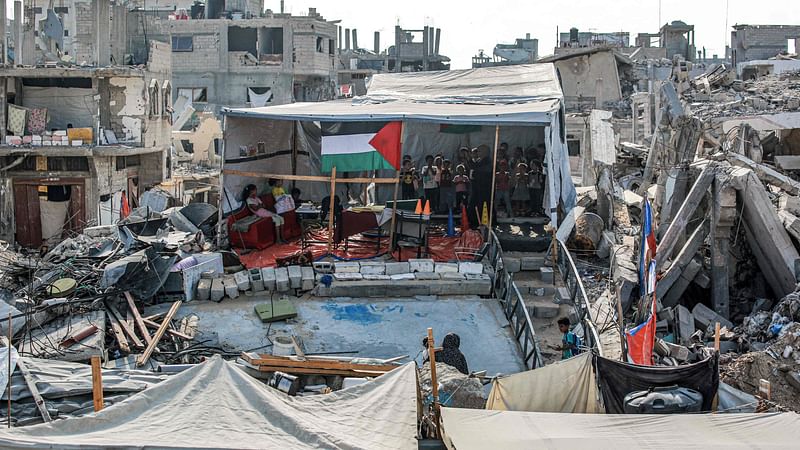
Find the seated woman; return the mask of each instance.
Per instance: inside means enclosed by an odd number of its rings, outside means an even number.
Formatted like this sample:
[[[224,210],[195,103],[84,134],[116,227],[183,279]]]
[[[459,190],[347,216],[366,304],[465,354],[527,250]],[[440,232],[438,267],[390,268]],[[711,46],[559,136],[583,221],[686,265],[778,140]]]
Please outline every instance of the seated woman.
[[[284,219],[278,214],[270,211],[265,208],[261,200],[257,195],[257,187],[252,184],[248,184],[244,189],[242,196],[242,201],[246,203],[247,208],[257,216],[260,217],[271,217],[276,229],[276,233],[277,237],[276,242],[282,244],[287,242],[282,239],[282,227],[284,223]]]

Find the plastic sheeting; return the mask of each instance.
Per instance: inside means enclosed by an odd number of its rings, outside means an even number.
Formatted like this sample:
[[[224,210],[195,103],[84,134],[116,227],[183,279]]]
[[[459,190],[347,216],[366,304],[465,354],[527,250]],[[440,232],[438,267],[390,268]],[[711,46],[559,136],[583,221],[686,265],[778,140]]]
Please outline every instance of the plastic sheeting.
[[[48,128],[65,130],[70,123],[73,128],[94,127],[93,117],[96,112],[94,108],[94,91],[89,88],[75,88],[23,86],[22,96],[23,106],[30,108],[47,108],[50,118]]]
[[[0,429],[0,446],[7,448],[289,448],[416,449],[416,367],[411,363],[367,383],[326,395],[303,397],[290,397],[257,381],[232,364],[217,356],[212,359],[91,416],[10,430]]]
[[[566,413],[602,413],[598,400],[598,393],[592,365],[592,356],[589,352],[578,356],[533,370],[497,379],[492,386],[486,405],[486,409],[495,410]]]
[[[797,449],[797,431],[800,426],[800,416],[794,413],[748,414],[694,414],[646,415],[567,414],[442,408],[443,440],[449,450],[496,449],[510,450],[547,449],[602,449],[621,450],[662,449],[666,450],[723,448],[728,450],[737,449]]]
[[[653,387],[665,387],[677,385],[697,390],[703,395],[702,411],[710,411],[713,399],[717,392],[719,384],[718,355],[716,354],[694,364],[673,367],[661,366],[642,366],[625,363],[595,356],[596,375],[598,380],[606,412],[610,414],[624,414],[624,397],[631,392],[638,391],[645,391]]]
[[[508,104],[531,103],[564,98],[554,64],[547,63],[506,66],[488,68],[373,75],[367,82],[367,95],[355,98],[353,103],[382,103],[403,101],[426,102],[449,104]]]

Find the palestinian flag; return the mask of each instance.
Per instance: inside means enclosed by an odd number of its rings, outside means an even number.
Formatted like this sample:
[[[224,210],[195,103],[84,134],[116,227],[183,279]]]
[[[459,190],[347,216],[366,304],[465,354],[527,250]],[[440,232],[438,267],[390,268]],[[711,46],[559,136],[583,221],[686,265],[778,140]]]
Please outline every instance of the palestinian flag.
[[[401,150],[400,139],[402,127],[401,122],[321,122],[322,136],[321,141],[322,171],[328,174],[335,165],[337,172],[364,171],[387,169],[400,170]]]

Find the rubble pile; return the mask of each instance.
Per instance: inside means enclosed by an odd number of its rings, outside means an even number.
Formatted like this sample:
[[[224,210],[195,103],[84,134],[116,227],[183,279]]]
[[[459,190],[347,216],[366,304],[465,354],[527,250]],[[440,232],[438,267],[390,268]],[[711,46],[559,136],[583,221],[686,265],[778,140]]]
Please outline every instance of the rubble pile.
[[[459,408],[484,409],[487,398],[480,379],[463,374],[453,367],[445,363],[437,362],[436,367],[437,382],[439,386],[438,392],[440,402],[443,406]],[[424,404],[430,404],[432,400],[430,368],[430,364],[426,361],[419,370],[420,387],[422,391],[423,400]]]

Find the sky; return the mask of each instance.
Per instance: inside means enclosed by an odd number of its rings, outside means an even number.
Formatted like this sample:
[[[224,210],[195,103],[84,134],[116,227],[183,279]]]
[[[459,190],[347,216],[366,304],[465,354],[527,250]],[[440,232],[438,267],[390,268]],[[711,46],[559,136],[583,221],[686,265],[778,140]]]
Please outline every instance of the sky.
[[[340,19],[342,27],[358,29],[359,47],[373,49],[373,31],[381,31],[381,47],[385,48],[394,43],[394,26],[399,23],[403,28],[420,29],[426,25],[442,28],[440,53],[452,58],[451,69],[470,68],[472,58],[481,48],[490,55],[496,43],[513,43],[516,38],[524,38],[526,33],[539,40],[539,56],[551,55],[556,42],[556,31],[567,32],[573,26],[582,31],[603,32],[628,31],[632,45],[638,32],[656,33],[662,24],[679,19],[695,27],[697,50],[705,47],[710,58],[713,53],[724,55],[724,49],[730,38],[731,26],[735,24],[800,24],[800,16],[793,0],[641,0],[616,0],[604,1],[572,0],[568,1],[472,0],[405,0],[391,1],[369,0],[285,0],[286,10],[296,15],[305,14],[309,7],[313,7],[328,20]],[[280,0],[265,0],[265,7],[279,11]],[[726,27],[726,4],[728,10]],[[661,11],[659,20],[659,2]]]

